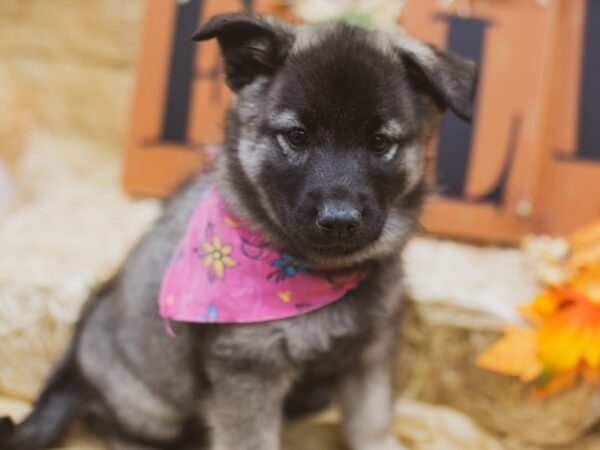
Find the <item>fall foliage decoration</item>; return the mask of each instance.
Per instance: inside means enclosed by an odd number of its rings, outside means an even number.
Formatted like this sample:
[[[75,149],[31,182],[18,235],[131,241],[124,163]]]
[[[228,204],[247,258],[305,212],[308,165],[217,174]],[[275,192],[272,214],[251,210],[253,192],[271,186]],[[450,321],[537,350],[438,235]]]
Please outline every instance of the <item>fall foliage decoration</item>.
[[[519,378],[525,382],[535,382],[535,395],[548,395],[560,389],[568,387],[581,377],[591,382],[600,380],[600,220],[565,239],[527,237],[523,248],[537,260],[536,272],[545,287],[530,304],[519,309],[527,324],[522,326],[512,325],[505,327],[503,336],[476,360],[479,367]]]

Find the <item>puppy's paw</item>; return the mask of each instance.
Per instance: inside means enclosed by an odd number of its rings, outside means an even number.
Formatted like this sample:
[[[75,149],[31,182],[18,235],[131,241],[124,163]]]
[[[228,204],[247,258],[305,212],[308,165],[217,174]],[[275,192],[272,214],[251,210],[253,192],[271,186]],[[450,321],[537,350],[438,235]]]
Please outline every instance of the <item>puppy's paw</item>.
[[[407,450],[407,448],[405,447],[396,440],[396,438],[390,435],[382,439],[372,440],[368,441],[364,441],[360,443],[356,443],[352,446],[353,450]]]

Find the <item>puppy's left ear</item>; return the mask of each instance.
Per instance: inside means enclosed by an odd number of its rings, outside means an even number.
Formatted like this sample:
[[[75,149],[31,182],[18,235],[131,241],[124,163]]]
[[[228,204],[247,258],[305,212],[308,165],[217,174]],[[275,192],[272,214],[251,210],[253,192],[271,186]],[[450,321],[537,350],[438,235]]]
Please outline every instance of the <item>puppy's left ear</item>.
[[[214,16],[201,28],[193,36],[193,40],[200,41],[217,38],[220,47],[225,61],[225,74],[227,83],[233,91],[238,91],[246,85],[250,83],[259,75],[271,75],[279,68],[286,58],[295,38],[292,26],[273,17],[269,16],[254,15],[246,13],[232,13]]]
[[[472,61],[463,58],[451,53],[439,50],[418,40],[408,37],[401,37],[396,40],[396,45],[411,77],[415,79],[418,86],[424,88],[443,107],[450,108],[457,116],[466,121],[471,121],[473,114],[478,78],[478,72],[477,65]]]

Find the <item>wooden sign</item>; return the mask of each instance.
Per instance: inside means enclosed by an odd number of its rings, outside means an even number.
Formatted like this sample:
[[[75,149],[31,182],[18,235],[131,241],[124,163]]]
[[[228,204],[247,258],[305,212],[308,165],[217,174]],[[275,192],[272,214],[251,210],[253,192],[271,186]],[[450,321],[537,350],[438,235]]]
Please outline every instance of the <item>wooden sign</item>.
[[[440,47],[477,61],[480,67],[480,75],[475,116],[471,126],[450,115],[444,118],[434,150],[436,162],[434,180],[440,195],[428,205],[425,217],[425,227],[432,232],[479,239],[510,240],[530,231],[540,167],[544,149],[544,133],[549,87],[548,73],[552,63],[553,41],[556,31],[556,1],[549,7],[542,7],[529,0],[474,2],[470,17],[447,15],[441,11],[437,0],[409,1],[403,24],[409,32]]]
[[[450,114],[445,117],[431,149],[435,162],[431,175],[439,193],[426,207],[424,226],[433,233],[487,241],[515,242],[524,234],[532,232],[568,232],[600,215],[600,177],[600,88],[600,2],[593,0],[554,0],[543,6],[533,0],[492,0],[474,3],[469,17],[459,16],[440,8],[439,0],[409,0],[402,23],[409,33],[478,62],[481,70],[475,117],[472,124],[466,124]],[[131,122],[127,139],[124,182],[129,192],[163,196],[207,159],[207,148],[221,141],[221,126],[229,95],[222,78],[221,63],[216,42],[196,44],[189,38],[198,25],[216,13],[244,9],[271,13],[277,4],[272,0],[194,0],[182,1],[147,1]]]
[[[557,233],[566,233],[600,216],[600,2],[596,0],[570,0],[562,2],[559,14],[559,30],[556,41],[556,51],[552,68],[550,72],[553,76],[546,149],[541,169],[542,174],[538,191],[538,210],[534,222],[534,230]]]
[[[428,205],[424,220],[425,228],[434,233],[486,240],[514,242],[527,233],[566,233],[600,215],[600,183],[592,181],[600,176],[600,124],[592,125],[600,120],[600,31],[599,2],[592,0],[554,0],[543,6],[532,0],[513,0],[474,2],[469,17],[452,16],[441,11],[437,0],[409,1],[403,24],[410,33],[479,62],[481,73],[475,119],[470,126],[449,115],[445,118],[433,150],[436,163],[433,177],[440,195]]]
[[[142,27],[141,46],[136,70],[137,76],[129,128],[125,145],[125,166],[123,180],[125,188],[131,193],[165,196],[200,165],[209,158],[211,145],[220,143],[224,112],[228,104],[230,94],[224,83],[218,46],[215,41],[199,45],[191,39],[192,34],[202,23],[215,14],[243,10],[262,12],[269,12],[267,0],[157,0],[147,2]]]

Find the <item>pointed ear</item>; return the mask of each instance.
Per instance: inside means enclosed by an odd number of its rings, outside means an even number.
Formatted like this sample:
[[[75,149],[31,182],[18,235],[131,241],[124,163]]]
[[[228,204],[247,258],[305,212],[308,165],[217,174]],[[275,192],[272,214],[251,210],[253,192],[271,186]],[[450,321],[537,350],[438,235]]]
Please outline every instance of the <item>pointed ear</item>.
[[[254,80],[258,75],[269,75],[275,72],[285,60],[295,38],[292,26],[273,17],[240,13],[231,13],[212,17],[208,22],[193,35],[193,40],[200,41],[217,38],[220,47],[225,61],[225,74],[227,83],[233,91],[237,91]]]
[[[439,50],[418,40],[408,37],[401,37],[395,41],[402,59],[407,68],[410,77],[421,87],[428,91],[440,105],[453,111],[457,116],[466,121],[472,120],[478,77],[478,70],[475,63],[451,53]]]

